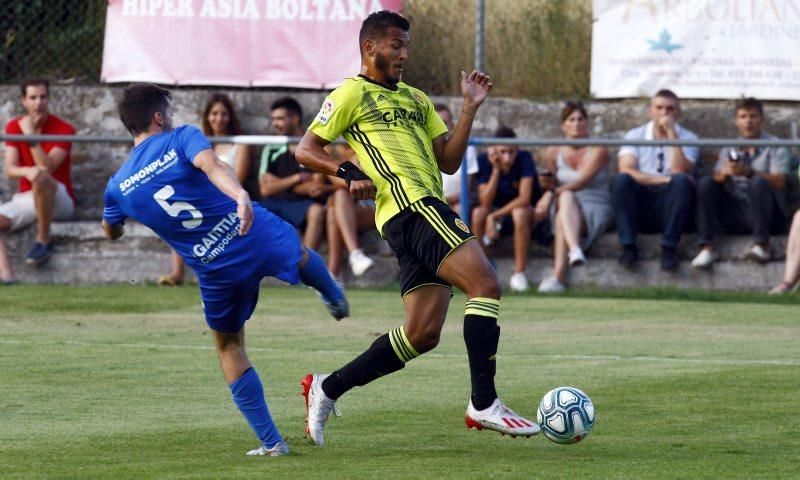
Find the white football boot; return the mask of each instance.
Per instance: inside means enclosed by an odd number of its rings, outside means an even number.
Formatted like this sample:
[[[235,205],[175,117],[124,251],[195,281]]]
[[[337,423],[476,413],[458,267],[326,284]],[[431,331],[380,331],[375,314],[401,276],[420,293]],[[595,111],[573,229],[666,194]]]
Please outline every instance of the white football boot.
[[[481,430],[486,429],[495,431],[504,435],[529,437],[540,433],[540,427],[536,422],[527,419],[517,414],[503,404],[503,402],[497,397],[492,405],[486,409],[479,411],[474,408],[471,399],[468,406],[465,417],[465,422],[468,429],[474,429]]]
[[[324,443],[323,430],[331,412],[337,416],[341,416],[338,410],[335,406],[335,401],[327,397],[322,389],[322,382],[330,375],[326,374],[308,374],[301,382],[305,399],[307,412],[306,423],[306,433],[308,437],[315,445],[322,446]]]
[[[289,454],[289,450],[287,445],[284,441],[280,441],[271,448],[268,449],[262,445],[262,446],[257,449],[249,451],[246,455],[251,456],[265,456],[274,457],[281,456]]]

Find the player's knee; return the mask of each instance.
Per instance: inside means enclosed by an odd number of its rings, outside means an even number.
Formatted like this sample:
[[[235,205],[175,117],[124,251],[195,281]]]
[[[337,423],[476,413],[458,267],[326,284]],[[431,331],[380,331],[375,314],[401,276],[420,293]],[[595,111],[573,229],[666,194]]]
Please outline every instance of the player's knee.
[[[416,351],[420,354],[433,350],[438,344],[440,340],[440,335],[441,331],[439,329],[431,328],[421,328],[419,329],[413,329],[406,331],[409,341]]]
[[[477,298],[475,297],[485,298],[500,299],[502,291],[501,292],[502,287],[497,276],[492,269],[491,274],[488,273],[477,281],[473,282],[469,289],[465,292],[468,298]]]

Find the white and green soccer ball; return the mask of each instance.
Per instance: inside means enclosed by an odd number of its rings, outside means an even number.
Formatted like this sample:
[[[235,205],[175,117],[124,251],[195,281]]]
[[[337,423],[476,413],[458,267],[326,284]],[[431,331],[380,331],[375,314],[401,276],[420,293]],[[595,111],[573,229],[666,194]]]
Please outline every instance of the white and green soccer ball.
[[[595,410],[591,400],[582,390],[572,387],[557,387],[544,395],[539,404],[537,415],[537,420],[545,436],[552,441],[561,444],[568,444],[577,443],[588,436],[594,426],[595,418]]]

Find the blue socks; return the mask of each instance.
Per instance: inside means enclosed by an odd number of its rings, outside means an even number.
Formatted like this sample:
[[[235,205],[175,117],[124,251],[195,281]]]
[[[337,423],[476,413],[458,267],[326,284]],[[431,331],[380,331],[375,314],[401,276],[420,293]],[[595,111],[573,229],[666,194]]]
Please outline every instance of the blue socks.
[[[269,412],[264,395],[263,386],[255,369],[251,367],[238,379],[230,385],[233,400],[265,448],[271,448],[283,439],[273,421]]]
[[[307,255],[307,261],[304,266],[300,269],[300,278],[303,283],[317,290],[322,295],[324,302],[331,303],[337,302],[344,297],[344,293],[335,283],[323,260],[317,252],[309,248],[305,248]]]

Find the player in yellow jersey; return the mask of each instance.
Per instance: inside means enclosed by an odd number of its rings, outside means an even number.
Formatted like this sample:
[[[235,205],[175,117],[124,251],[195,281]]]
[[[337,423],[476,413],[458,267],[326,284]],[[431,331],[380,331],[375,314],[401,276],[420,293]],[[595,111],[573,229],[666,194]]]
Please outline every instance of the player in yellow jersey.
[[[465,418],[468,428],[489,429],[515,436],[530,436],[539,433],[539,425],[510,411],[499,399],[494,386],[495,362],[500,330],[498,323],[500,287],[496,274],[471,232],[444,201],[440,171],[452,175],[461,165],[475,113],[493,87],[487,74],[477,71],[460,74],[463,103],[458,122],[448,138],[447,130],[426,94],[400,81],[408,50],[410,24],[397,13],[383,11],[371,14],[363,21],[359,37],[362,64],[360,76],[348,79],[328,96],[296,150],[297,161],[314,170],[346,179],[355,199],[376,198],[376,226],[397,256],[400,268],[401,292],[406,312],[405,323],[378,338],[366,351],[332,374],[310,374],[303,379],[307,410],[307,432],[314,444],[323,445],[323,429],[336,400],[345,392],[403,368],[406,362],[434,348],[438,343],[454,285],[467,295],[464,330],[471,374],[472,392]],[[350,162],[339,163],[322,149],[341,135],[356,152],[363,171]]]

